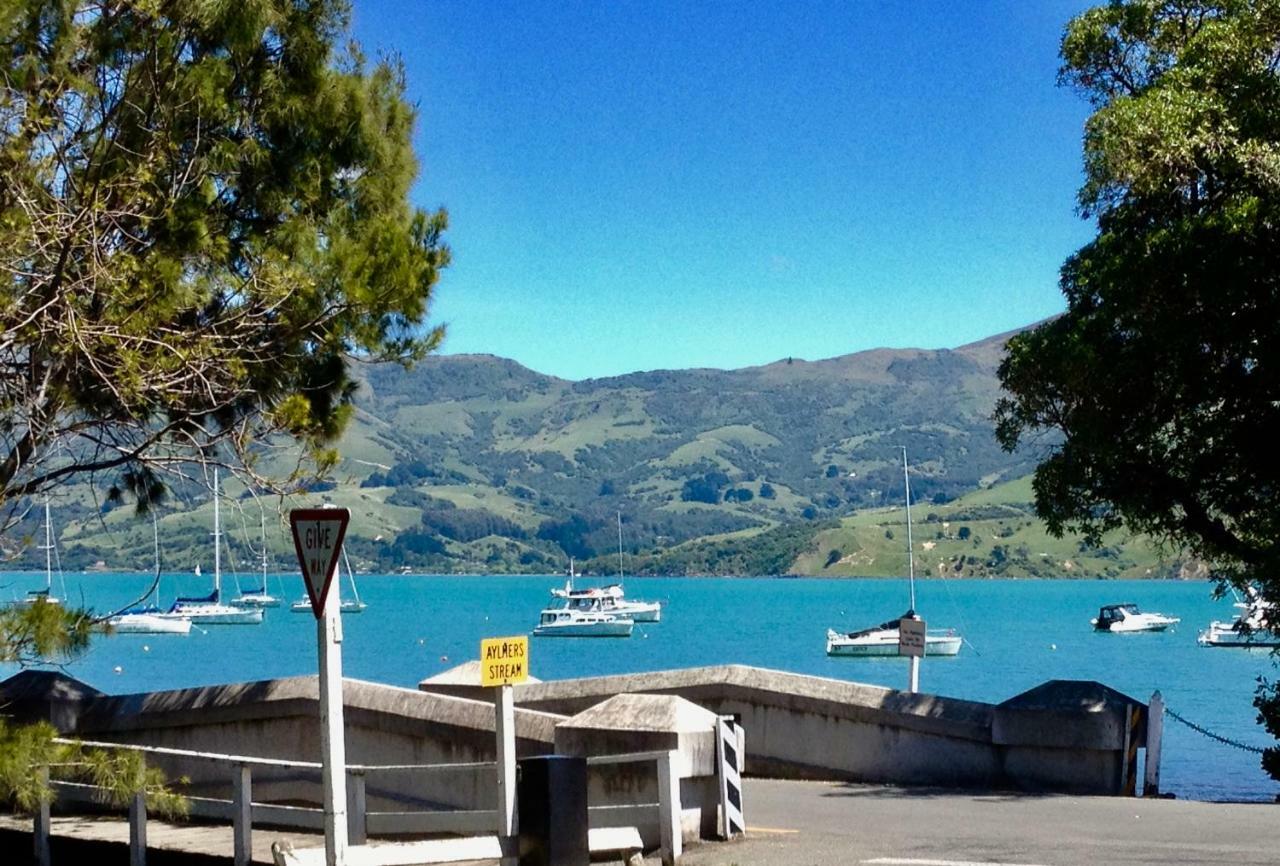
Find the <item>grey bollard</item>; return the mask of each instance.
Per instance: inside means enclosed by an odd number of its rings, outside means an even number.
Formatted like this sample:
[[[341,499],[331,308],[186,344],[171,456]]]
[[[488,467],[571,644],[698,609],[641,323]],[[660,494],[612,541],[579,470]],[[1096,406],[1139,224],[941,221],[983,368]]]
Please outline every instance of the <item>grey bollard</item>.
[[[587,783],[586,759],[581,757],[547,755],[525,758],[518,761],[517,786],[521,866],[589,866]]]

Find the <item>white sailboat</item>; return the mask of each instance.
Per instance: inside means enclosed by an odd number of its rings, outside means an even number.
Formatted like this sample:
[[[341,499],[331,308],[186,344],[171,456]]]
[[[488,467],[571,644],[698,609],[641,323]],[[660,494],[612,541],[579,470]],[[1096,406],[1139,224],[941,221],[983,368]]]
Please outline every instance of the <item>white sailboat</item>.
[[[264,608],[272,608],[280,606],[281,602],[280,598],[269,593],[267,589],[268,557],[267,545],[265,533],[265,515],[261,515],[262,554],[261,559],[261,585],[256,588],[250,588],[241,592],[234,602],[237,606]]]
[[[1210,626],[1199,634],[1197,641],[1199,645],[1213,647],[1280,648],[1280,636],[1270,629],[1276,616],[1274,603],[1263,598],[1257,590],[1251,586],[1245,589],[1246,599],[1236,602],[1235,607],[1241,611],[1230,622],[1212,621]]]
[[[134,604],[121,610],[107,618],[107,623],[113,632],[125,634],[169,634],[188,635],[192,627],[190,619],[181,614],[163,611],[152,600],[158,598],[161,566],[158,538],[158,526],[153,513],[153,539],[155,562],[155,575],[151,588]]]
[[[28,591],[25,598],[21,600],[20,604],[30,604],[43,603],[56,605],[61,603],[60,599],[52,594],[52,583],[54,559],[57,555],[52,533],[50,510],[50,504],[47,498],[44,507],[45,543],[38,548],[46,552],[46,584],[44,588]],[[61,577],[61,567],[59,561],[58,568]]]
[[[353,570],[344,546],[342,550],[342,562],[345,567],[350,584],[352,593],[352,598],[339,598],[339,612],[345,614],[356,614],[363,613],[367,606],[360,598]],[[297,600],[289,606],[292,613],[303,613],[312,612],[310,598],[304,597]],[[340,583],[341,577],[340,573],[337,577]]]
[[[213,491],[214,513],[214,580],[212,592],[209,596],[177,598],[168,612],[186,618],[195,623],[211,625],[239,625],[260,624],[264,617],[262,608],[247,608],[224,603],[222,599],[221,582],[221,536],[219,482],[218,472],[215,468]],[[198,564],[195,573],[200,574]]]
[[[906,496],[907,543],[908,551],[910,607],[903,616],[864,630],[842,633],[828,628],[826,647],[827,655],[856,657],[899,656],[900,623],[902,619],[916,619],[915,608],[914,562],[910,502],[910,493],[906,451],[903,447],[903,467]],[[963,638],[952,629],[927,631],[925,637],[925,654],[936,656],[956,656],[960,649]]]

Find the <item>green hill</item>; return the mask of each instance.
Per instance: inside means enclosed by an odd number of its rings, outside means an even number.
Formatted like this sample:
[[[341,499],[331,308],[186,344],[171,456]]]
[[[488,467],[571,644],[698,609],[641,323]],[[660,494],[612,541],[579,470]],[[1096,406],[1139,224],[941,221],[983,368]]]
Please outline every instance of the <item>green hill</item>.
[[[902,571],[892,558],[903,544],[883,537],[901,516],[879,507],[901,501],[900,445],[908,448],[922,541],[931,541],[929,566],[966,574],[1005,573],[1013,560],[1032,574],[1061,565],[1067,572],[1128,574],[1148,569],[1149,555],[1075,552],[1070,543],[1046,540],[1023,500],[1002,517],[982,509],[1005,488],[983,489],[1027,474],[1035,466],[1031,454],[1004,454],[994,442],[990,417],[999,390],[995,374],[1006,334],[954,350],[874,350],[816,362],[792,359],[740,370],[652,371],[577,383],[542,375],[508,360],[487,356],[438,356],[410,370],[376,365],[363,368],[355,420],[339,446],[343,458],[333,476],[298,501],[328,500],[353,510],[349,549],[363,567],[382,570],[466,572],[562,570],[567,557],[605,560],[617,550],[616,515],[621,512],[627,551],[643,553],[642,570],[666,573],[741,573],[888,574]],[[150,567],[151,527],[126,508],[105,507],[102,495],[82,483],[54,500],[60,547],[68,566]],[[161,512],[160,530],[166,566],[181,570],[212,559],[207,540],[213,517],[207,489],[179,488]],[[272,556],[286,562],[293,554],[279,514],[295,503],[256,499],[234,482],[227,485],[224,512],[237,567],[248,568],[260,558],[259,521],[266,506]],[[39,530],[37,508],[23,529],[33,537]],[[18,563],[34,566],[37,552],[28,549]],[[972,535],[963,541],[951,538],[963,523]]]

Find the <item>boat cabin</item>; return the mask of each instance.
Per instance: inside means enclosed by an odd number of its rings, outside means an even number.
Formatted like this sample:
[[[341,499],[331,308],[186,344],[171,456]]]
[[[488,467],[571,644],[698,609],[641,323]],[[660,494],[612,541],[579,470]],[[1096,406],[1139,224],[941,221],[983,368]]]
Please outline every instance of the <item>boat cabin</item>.
[[[1109,628],[1113,623],[1121,622],[1128,616],[1136,615],[1140,612],[1136,604],[1130,603],[1107,605],[1100,608],[1095,627],[1101,629]]]

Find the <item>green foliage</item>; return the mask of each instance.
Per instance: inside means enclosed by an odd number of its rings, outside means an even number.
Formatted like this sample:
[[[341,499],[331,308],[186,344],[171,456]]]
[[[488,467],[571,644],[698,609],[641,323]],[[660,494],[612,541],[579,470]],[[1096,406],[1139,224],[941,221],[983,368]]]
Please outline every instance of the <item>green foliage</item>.
[[[0,661],[28,665],[43,661],[69,661],[87,649],[93,633],[99,629],[88,612],[67,608],[59,604],[51,604],[41,599],[29,604],[0,607]]]
[[[1123,526],[1190,550],[1210,563],[1220,582],[1260,581],[1265,597],[1280,598],[1280,475],[1270,435],[1280,417],[1280,76],[1276,60],[1280,34],[1280,0],[1119,0],[1084,12],[1069,24],[1062,43],[1062,81],[1077,88],[1096,108],[1085,129],[1081,212],[1097,219],[1098,236],[1064,263],[1060,281],[1069,306],[1064,316],[1011,339],[999,376],[1009,395],[997,407],[998,437],[1008,449],[1044,428],[1061,431],[1064,439],[1035,472],[1036,510],[1055,534],[1077,529],[1096,547],[1105,532]],[[1273,756],[1268,770],[1280,771]]]
[[[349,356],[409,362],[437,346],[442,331],[425,325],[432,289],[450,254],[442,240],[446,214],[414,210],[407,199],[416,169],[411,140],[415,112],[405,99],[402,71],[394,62],[367,64],[355,50],[342,55],[349,13],[343,0],[154,3],[137,0],[14,0],[0,18],[0,246],[0,356],[0,505],[12,505],[78,474],[115,473],[111,492],[128,491],[150,505],[162,474],[217,452],[252,474],[263,437],[282,432],[297,439],[320,472],[337,458],[328,447],[352,418]]]

